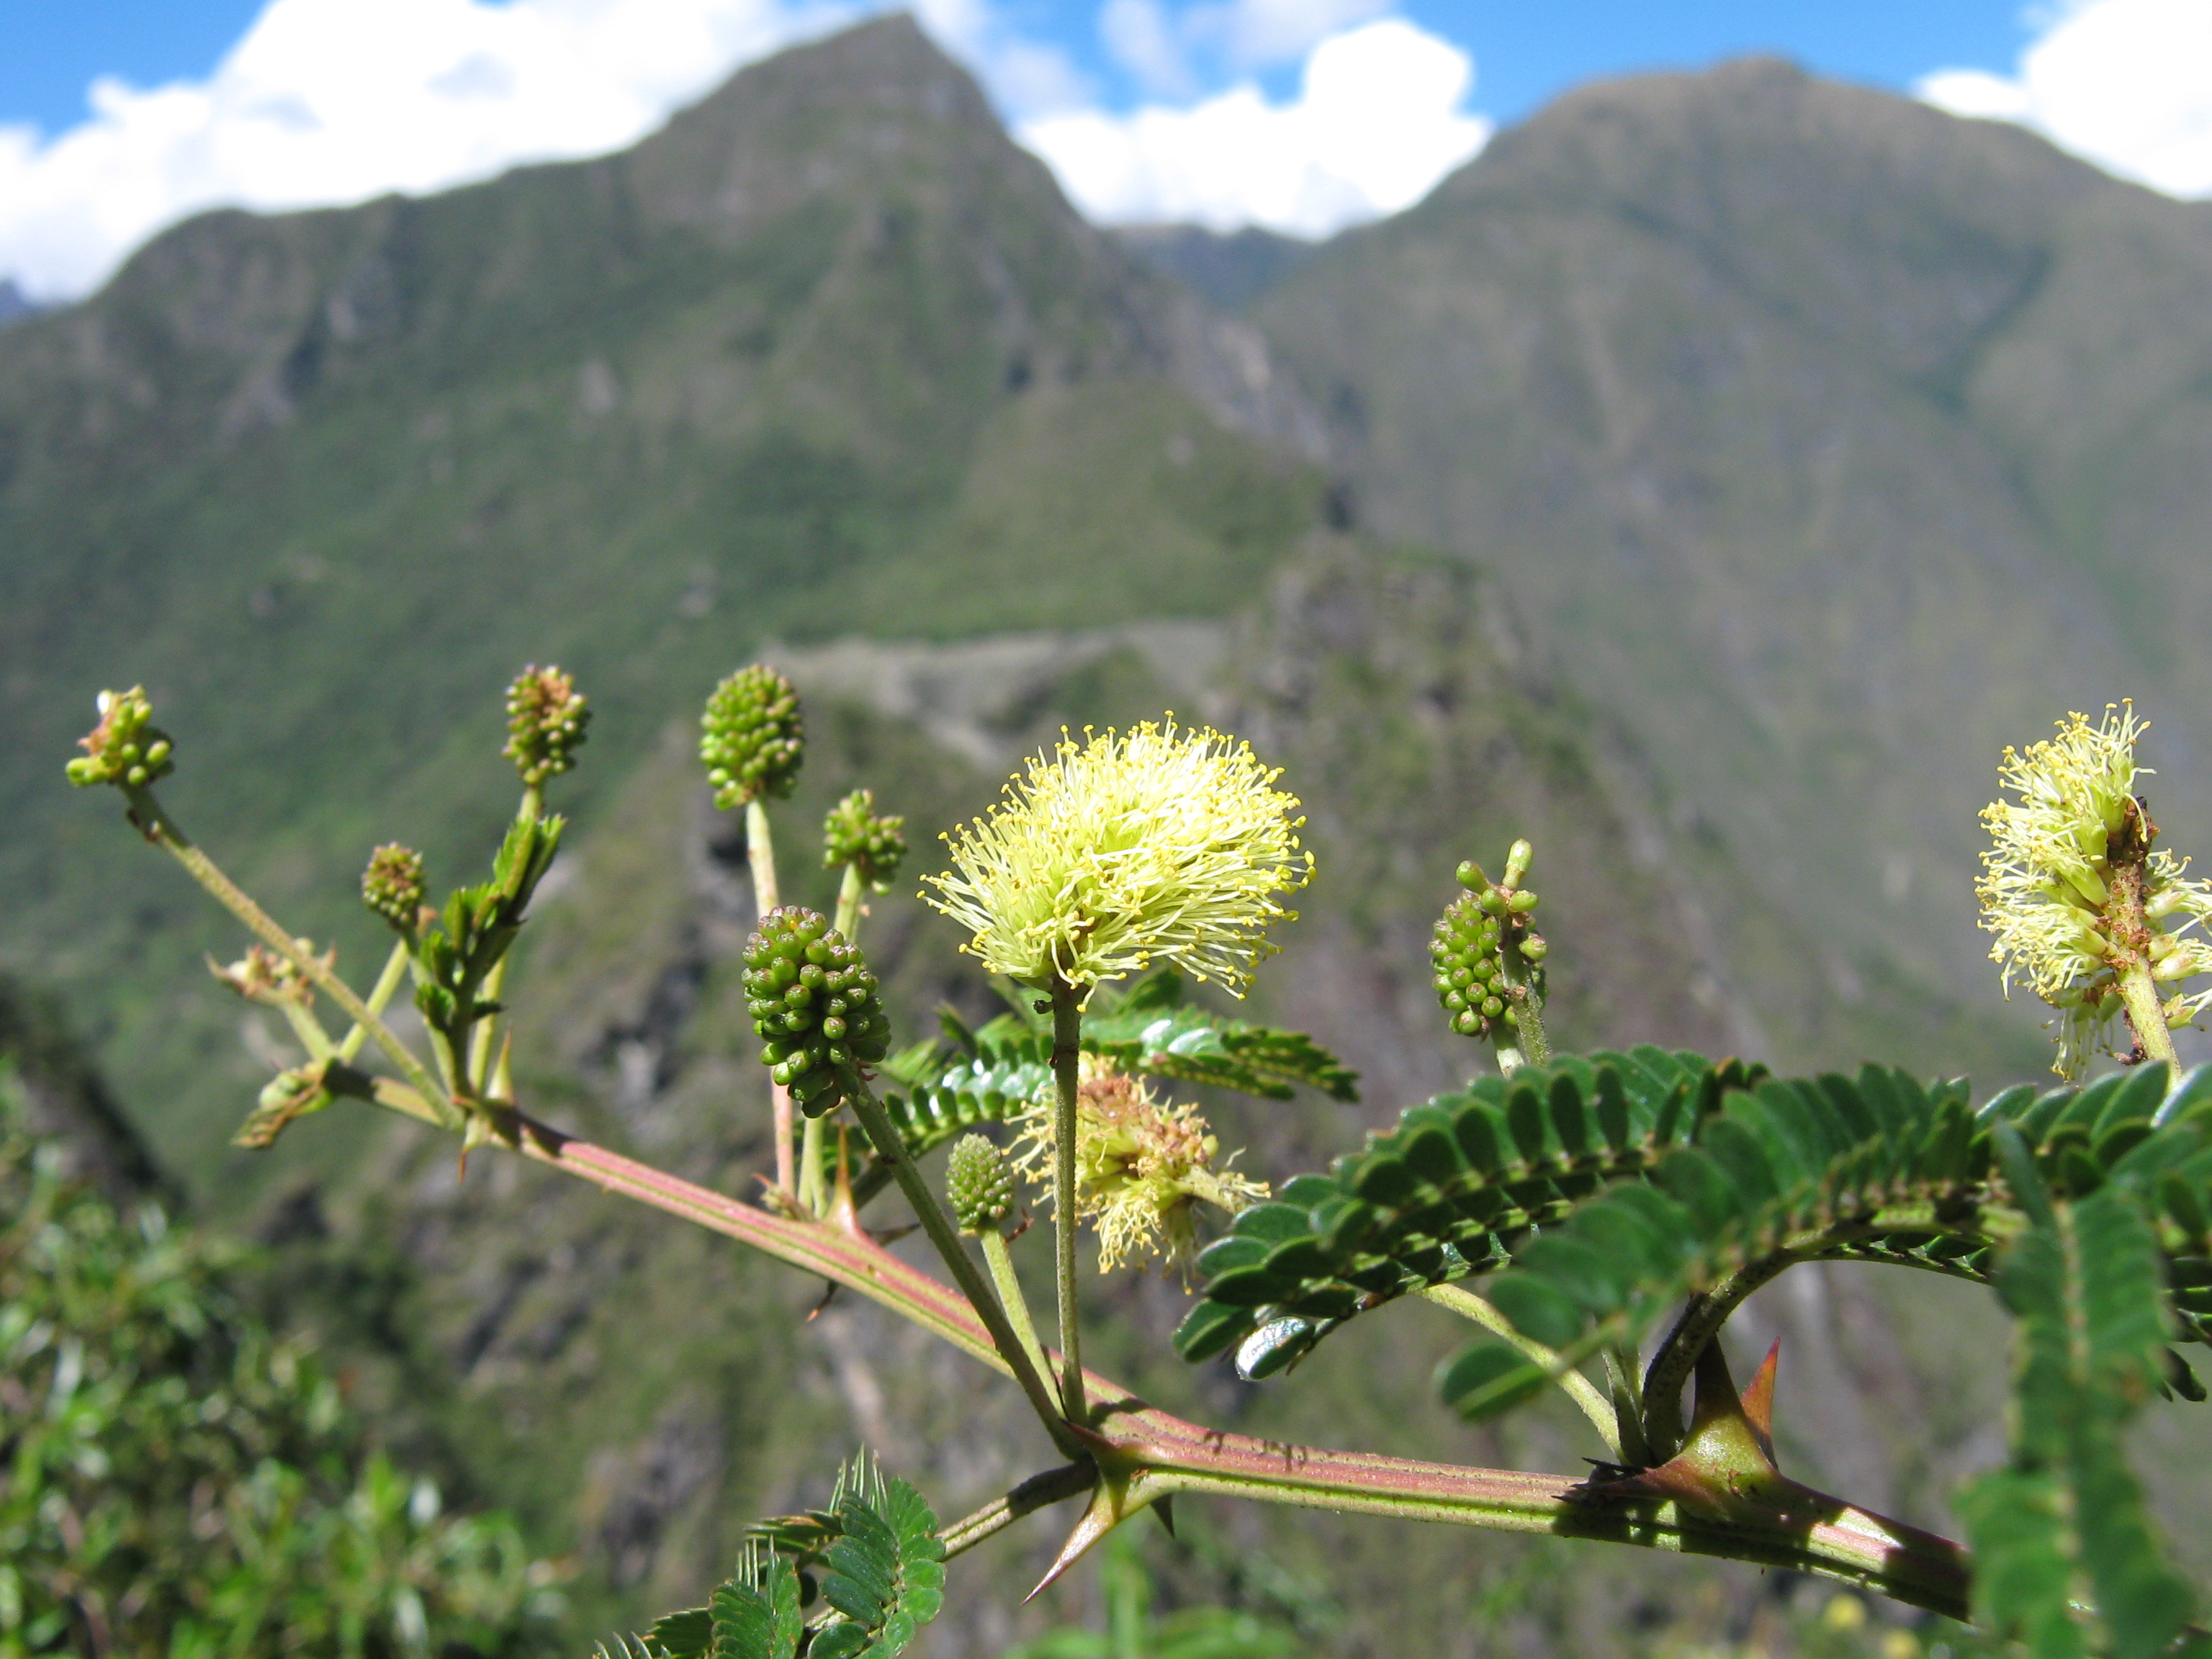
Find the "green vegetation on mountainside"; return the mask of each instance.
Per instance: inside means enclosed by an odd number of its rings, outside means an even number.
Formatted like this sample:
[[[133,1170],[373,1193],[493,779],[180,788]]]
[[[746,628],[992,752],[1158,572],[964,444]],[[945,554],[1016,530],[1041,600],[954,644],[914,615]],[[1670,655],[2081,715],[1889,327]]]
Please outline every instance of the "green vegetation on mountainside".
[[[1632,733],[1675,808],[1669,842],[1710,867],[1701,888],[1778,1052],[1826,1054],[1822,1005],[1869,1005],[1923,988],[1979,1001],[1994,981],[1972,921],[1975,814],[1998,749],[2044,735],[2052,711],[2131,696],[2154,723],[2155,806],[2177,823],[2212,815],[2212,687],[2199,641],[2212,615],[2212,489],[2199,462],[2212,429],[2212,212],[2109,180],[2010,125],[1976,123],[1756,60],[1698,76],[1648,76],[1579,91],[1511,132],[1404,216],[1338,238],[1261,299],[1252,312],[1323,409],[1364,528],[1455,550],[1495,574],[1567,678]],[[1821,918],[1816,948],[1745,915],[1748,892],[1802,929]]]
[[[86,305],[9,330],[0,349],[0,683],[15,739],[0,750],[0,788],[15,805],[0,862],[10,923],[1,951],[84,1003],[131,1097],[163,1103],[149,1132],[179,1169],[199,1176],[229,1109],[185,1080],[236,1043],[189,986],[200,949],[150,871],[102,869],[72,848],[82,820],[54,768],[99,685],[143,679],[197,735],[198,764],[176,788],[177,809],[289,914],[353,951],[378,947],[319,877],[394,832],[442,849],[482,846],[506,810],[461,767],[495,716],[483,696],[525,659],[556,656],[582,674],[602,712],[601,744],[635,748],[761,641],[872,629],[932,636],[1227,611],[1317,517],[1318,478],[1223,424],[1173,379],[1204,352],[1170,339],[1178,300],[1072,216],[1040,165],[1008,144],[968,79],[896,19],[753,70],[633,153],[416,200],[266,219],[213,214],[161,237]]]

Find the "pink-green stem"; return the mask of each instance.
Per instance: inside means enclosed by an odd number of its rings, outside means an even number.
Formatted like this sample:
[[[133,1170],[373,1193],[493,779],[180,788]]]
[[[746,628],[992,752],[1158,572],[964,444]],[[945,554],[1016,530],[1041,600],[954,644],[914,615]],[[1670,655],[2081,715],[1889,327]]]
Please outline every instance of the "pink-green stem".
[[[1062,1359],[1075,1401],[1097,1402],[1083,1414],[1111,1449],[1117,1478],[1148,1500],[1180,1491],[1501,1529],[1599,1539],[1741,1559],[1842,1579],[1956,1619],[1967,1616],[1965,1553],[1950,1542],[1833,1500],[1787,1530],[1684,1512],[1680,1504],[1594,1499],[1566,1477],[1467,1468],[1260,1441],[1187,1422],[1152,1408],[1111,1381],[1086,1374],[1071,1354]],[[496,1103],[485,1109],[502,1140],[532,1159],[740,1241],[878,1302],[1010,1377],[1029,1369],[1018,1340],[989,1328],[1006,1321],[985,1285],[963,1294],[901,1261],[864,1236],[817,1221],[785,1219],[562,1133]],[[398,1065],[409,1081],[360,1080],[377,1103],[453,1128],[461,1117],[419,1061],[343,981],[280,927],[193,846],[146,791],[129,791],[135,821],[256,933],[333,997]],[[943,1214],[924,1187],[917,1212]],[[999,1528],[992,1510],[975,1527],[980,1537]],[[908,1159],[897,1158],[893,1169],[920,1186]],[[948,1265],[958,1260],[975,1276],[956,1238]],[[1039,1477],[1057,1490],[1073,1476]],[[1063,1068],[1072,1104],[1074,1066]],[[1079,1014],[1065,1045],[1073,1055]]]

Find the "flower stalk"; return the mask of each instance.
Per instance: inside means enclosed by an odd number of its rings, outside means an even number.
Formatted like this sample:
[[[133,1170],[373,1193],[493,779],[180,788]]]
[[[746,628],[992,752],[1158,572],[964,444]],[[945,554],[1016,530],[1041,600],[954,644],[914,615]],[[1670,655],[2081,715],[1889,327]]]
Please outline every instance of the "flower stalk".
[[[1596,1430],[1615,1463],[1623,1457],[1618,1415],[1613,1404],[1579,1369],[1563,1364],[1557,1352],[1522,1334],[1490,1300],[1458,1285],[1442,1283],[1424,1287],[1417,1294],[1473,1322],[1502,1339],[1533,1363],[1545,1367]]]
[[[411,1085],[422,1106],[417,1115],[445,1128],[459,1128],[465,1118],[461,1109],[409,1048],[336,971],[329,959],[319,957],[287,933],[192,842],[147,787],[123,786],[131,820],[146,838],[172,854],[195,880],[268,946],[289,961],[301,974],[320,988],[374,1041]]]
[[[1081,993],[1067,981],[1055,979],[1051,994],[1054,1038],[1051,1060],[1055,1085],[1053,1176],[1054,1262],[1060,1350],[1062,1354],[1061,1398],[1064,1410],[1071,1421],[1087,1422],[1085,1381],[1080,1362],[1076,1260],[1078,1212],[1079,1112],[1080,1074]]]
[[[772,836],[764,802],[757,795],[745,802],[746,848],[748,865],[755,893],[757,919],[763,919],[781,905]],[[772,1128],[776,1190],[784,1194],[795,1194],[792,1102],[786,1085],[771,1081]]]
[[[975,1269],[950,1218],[918,1170],[896,1128],[868,1085],[856,1076],[846,1085],[846,1097],[880,1157],[890,1167],[921,1224],[984,1328],[1000,1362],[1018,1381],[1049,1433],[1066,1455],[1080,1455],[1081,1444],[1069,1435],[1061,1412],[1030,1356],[1035,1336],[1025,1345],[992,1287]]]

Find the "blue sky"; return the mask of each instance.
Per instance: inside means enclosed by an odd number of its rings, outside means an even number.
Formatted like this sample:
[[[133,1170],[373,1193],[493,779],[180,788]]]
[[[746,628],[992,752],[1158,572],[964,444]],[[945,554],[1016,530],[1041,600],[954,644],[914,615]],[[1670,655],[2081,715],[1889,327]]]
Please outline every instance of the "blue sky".
[[[1753,51],[1783,53],[1820,72],[1905,91],[1931,71],[1956,68],[2008,70],[2028,37],[2022,0],[1691,0],[1668,5],[1632,0],[1443,0],[1396,8],[1403,16],[1470,51],[1477,63],[1477,103],[1489,114],[1510,123],[1581,80],[1646,69],[1695,66]],[[49,137],[85,118],[87,88],[96,76],[113,76],[141,87],[207,76],[261,10],[261,0],[0,0],[0,125],[30,124]],[[1100,40],[1099,6],[1060,0],[1027,0],[1005,9],[1023,34],[1058,44],[1094,84],[1107,107],[1127,107],[1146,88],[1108,55]],[[1296,82],[1296,64],[1261,65],[1254,76],[1269,93],[1285,96]]]
[[[1018,137],[1048,161],[1078,207],[1102,222],[1194,221],[1224,229],[1247,223],[1312,237],[1407,207],[1481,149],[1493,133],[1583,81],[1767,52],[1973,118],[2014,120],[2116,173],[2180,196],[2212,196],[2212,0],[911,0],[930,33],[976,72]],[[633,143],[744,64],[879,9],[883,0],[0,0],[0,275],[38,299],[64,300],[95,288],[148,234],[218,204],[274,210],[438,190],[528,161],[600,154]]]

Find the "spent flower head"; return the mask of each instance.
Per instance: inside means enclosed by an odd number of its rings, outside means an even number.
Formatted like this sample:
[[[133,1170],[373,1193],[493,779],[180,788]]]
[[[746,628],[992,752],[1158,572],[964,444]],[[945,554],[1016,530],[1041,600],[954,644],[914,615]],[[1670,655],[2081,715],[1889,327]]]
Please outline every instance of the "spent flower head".
[[[397,931],[409,933],[417,926],[419,913],[426,895],[426,869],[422,854],[396,842],[375,847],[361,878],[363,902]]]
[[[228,964],[216,963],[211,957],[206,962],[211,975],[222,984],[248,1000],[277,1007],[289,1002],[304,1006],[312,1006],[314,989],[291,958],[257,944],[250,946],[245,957]],[[335,948],[323,957],[325,966],[335,963]],[[312,950],[309,941],[302,938],[295,942],[304,950]]]
[[[1273,787],[1280,772],[1263,767],[1247,745],[1207,728],[1181,729],[1168,720],[1061,741],[1053,757],[1036,756],[988,814],[947,836],[955,869],[933,877],[924,899],[972,932],[963,949],[1015,981],[1042,987],[1057,980],[1085,990],[1164,960],[1242,995],[1261,957],[1276,949],[1264,936],[1272,922],[1296,918],[1276,900],[1311,880],[1312,857],[1299,848],[1297,799]]]
[[[95,699],[100,721],[78,744],[88,752],[70,761],[65,770],[70,782],[80,787],[106,784],[140,789],[173,771],[173,743],[168,734],[152,726],[151,703],[142,686],[135,686],[125,691],[102,690]]]
[[[864,883],[879,893],[886,890],[907,853],[903,817],[876,815],[872,791],[865,788],[852,792],[830,811],[824,821],[824,867],[852,866]]]
[[[573,677],[556,667],[530,665],[510,684],[507,702],[510,738],[502,752],[514,762],[526,788],[538,788],[551,777],[570,770],[575,763],[574,751],[584,743],[591,714],[586,698],[575,690]]]
[[[1267,1186],[1215,1166],[1218,1141],[1193,1107],[1166,1104],[1154,1097],[1142,1080],[1112,1070],[1087,1057],[1077,1098],[1077,1218],[1092,1223],[1099,1236],[1101,1270],[1162,1257],[1163,1272],[1172,1268],[1187,1280],[1198,1251],[1195,1211],[1201,1201],[1233,1214],[1269,1194]],[[1015,1165],[1031,1182],[1050,1183],[1056,1142],[1055,1103],[1048,1096],[1018,1117]]]
[[[702,714],[700,753],[715,791],[715,805],[725,810],[744,805],[757,798],[781,799],[791,794],[803,758],[804,732],[799,698],[789,679],[764,665],[752,665],[724,679],[711,694]]]
[[[2150,846],[2156,832],[2135,793],[2135,744],[2147,727],[2124,702],[2108,706],[2100,723],[2075,712],[2057,723],[2057,735],[2020,752],[2008,746],[2000,766],[1999,784],[2019,798],[1992,802],[1980,815],[1992,838],[1976,890],[2007,990],[2021,980],[2058,1012],[2057,1072],[2078,1076],[2094,1051],[2112,1048],[2111,1029],[2123,1010],[2120,976],[2137,966],[2162,986],[2212,970],[2212,946],[2187,931],[2212,916],[2212,885],[2185,877],[2186,860]],[[2160,1010],[2170,1025],[2187,1024],[2212,999],[2209,990],[2167,999]]]

